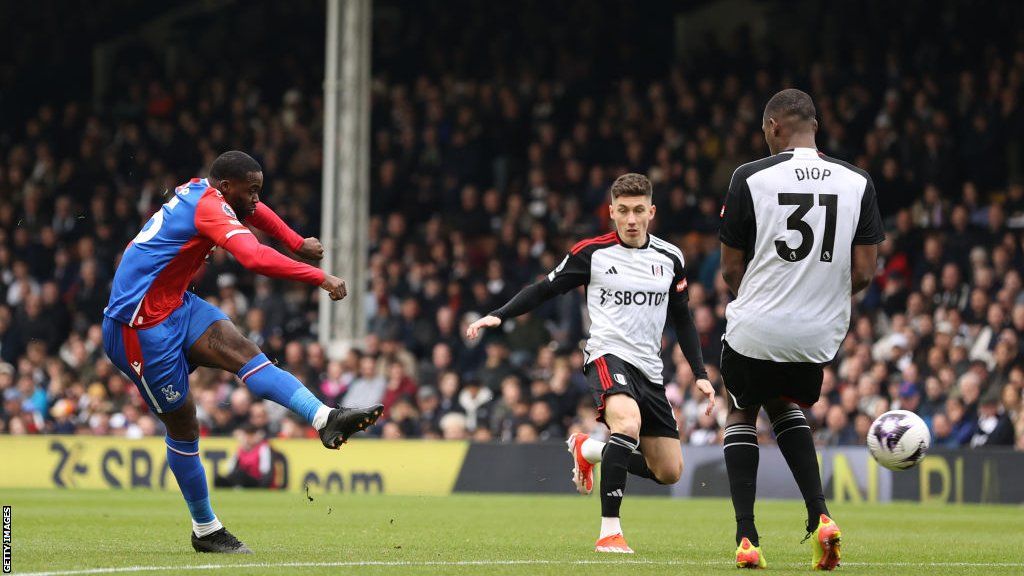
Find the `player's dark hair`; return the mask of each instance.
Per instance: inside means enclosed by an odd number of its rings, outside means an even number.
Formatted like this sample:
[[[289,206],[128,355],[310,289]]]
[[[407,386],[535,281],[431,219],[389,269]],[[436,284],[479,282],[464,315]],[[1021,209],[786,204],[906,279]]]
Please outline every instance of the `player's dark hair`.
[[[798,89],[789,88],[775,94],[766,105],[764,114],[766,118],[771,117],[780,121],[784,119],[791,119],[803,122],[808,122],[816,118],[816,110],[812,99],[808,94]]]
[[[611,197],[613,201],[618,198],[624,196],[628,197],[643,196],[651,198],[653,194],[652,184],[646,176],[636,173],[627,173],[617,178],[612,185],[610,191]]]
[[[225,180],[245,180],[250,172],[263,172],[259,163],[249,155],[241,151],[233,150],[222,154],[212,163],[209,173],[210,178],[216,181]]]

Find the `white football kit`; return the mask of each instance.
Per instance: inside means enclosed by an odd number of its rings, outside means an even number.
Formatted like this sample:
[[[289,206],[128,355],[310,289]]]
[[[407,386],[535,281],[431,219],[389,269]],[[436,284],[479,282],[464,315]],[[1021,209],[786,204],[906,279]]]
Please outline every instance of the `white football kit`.
[[[744,251],[748,260],[736,300],[727,305],[725,342],[735,351],[749,358],[779,362],[827,363],[833,359],[849,328],[850,314],[852,245],[880,243],[884,238],[873,182],[866,172],[847,163],[826,156],[811,148],[798,148],[743,165],[735,171],[722,212],[721,241],[728,246]]]

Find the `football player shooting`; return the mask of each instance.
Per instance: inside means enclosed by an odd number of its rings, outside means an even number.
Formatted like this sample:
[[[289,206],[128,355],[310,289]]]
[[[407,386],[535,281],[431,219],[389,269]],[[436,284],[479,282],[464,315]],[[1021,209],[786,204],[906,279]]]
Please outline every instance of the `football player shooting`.
[[[506,319],[526,313],[552,297],[583,285],[587,286],[587,302],[591,323],[584,370],[598,403],[599,418],[612,432],[607,443],[588,438],[586,434],[572,434],[567,443],[574,462],[573,480],[581,494],[589,494],[593,485],[593,465],[602,461],[601,490],[602,522],[596,552],[632,553],[623,536],[619,515],[628,472],[664,484],[674,484],[682,474],[683,462],[675,414],[666,397],[662,379],[661,342],[667,317],[673,320],[679,344],[697,380],[696,384],[708,400],[707,413],[714,407],[714,393],[703,364],[698,336],[689,310],[686,273],[682,253],[677,247],[648,233],[648,227],[655,214],[650,181],[641,174],[621,175],[611,187],[610,214],[617,231],[577,243],[557,268],[545,278],[523,289],[501,308],[469,325],[466,337],[477,338],[483,329],[498,327]]]
[[[218,245],[231,253],[245,268],[264,275],[295,280],[321,287],[336,301],[346,297],[345,281],[260,244],[243,222],[266,231],[303,258],[320,259],[324,249],[316,238],[303,239],[258,199],[264,180],[260,165],[245,153],[233,151],[222,154],[212,163],[209,179],[195,178],[175,190],[174,196],[157,211],[125,250],[114,276],[109,303],[104,311],[103,330],[104,349],[111,360],[137,386],[148,406],[166,427],[167,460],[192,516],[192,546],[199,552],[250,553],[249,549],[225,529],[210,506],[206,475],[198,452],[199,426],[194,402],[189,390],[188,375],[198,365],[235,372],[254,394],[289,408],[313,424],[326,448],[337,449],[352,435],[375,422],[383,410],[381,405],[355,409],[326,407],[292,375],[276,367],[253,342],[245,338],[223,312],[185,289],[211,249]]]
[[[791,88],[774,95],[765,107],[762,129],[772,156],[738,167],[733,176],[723,209],[721,229],[722,275],[737,299],[727,305],[721,372],[731,399],[724,439],[724,452],[737,525],[737,567],[762,568],[766,566],[753,519],[759,451],[755,421],[762,406],[771,421],[776,440],[805,500],[808,515],[806,528],[812,547],[812,567],[831,571],[840,563],[840,530],[826,508],[811,430],[799,406],[812,406],[820,396],[824,364],[833,359],[850,326],[850,296],[867,287],[876,270],[877,244],[885,240],[872,180],[866,172],[820,153],[815,147],[816,111],[809,94]]]

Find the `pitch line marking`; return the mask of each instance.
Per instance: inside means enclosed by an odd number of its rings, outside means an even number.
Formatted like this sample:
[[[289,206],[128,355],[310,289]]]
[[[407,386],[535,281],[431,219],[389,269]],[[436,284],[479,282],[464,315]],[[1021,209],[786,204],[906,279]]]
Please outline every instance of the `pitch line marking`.
[[[610,560],[478,560],[456,561],[363,561],[256,563],[188,565],[168,566],[134,566],[22,573],[25,576],[83,576],[87,575],[171,571],[196,571],[247,568],[316,568],[339,567],[400,567],[459,566],[574,565],[638,565],[707,567],[731,564],[727,562],[709,561],[667,560],[663,561],[628,560]],[[885,567],[1019,567],[1020,563],[1002,562],[929,562],[925,563],[895,562],[876,563],[868,562],[851,562],[843,564],[848,566]],[[793,566],[803,566],[803,563],[789,563]]]

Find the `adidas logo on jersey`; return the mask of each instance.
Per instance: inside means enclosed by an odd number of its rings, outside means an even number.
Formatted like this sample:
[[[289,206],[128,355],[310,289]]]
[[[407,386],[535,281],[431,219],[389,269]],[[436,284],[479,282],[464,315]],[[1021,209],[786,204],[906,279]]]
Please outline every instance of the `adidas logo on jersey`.
[[[618,274],[618,273],[615,267],[613,266],[612,266],[604,273],[609,274]]]

